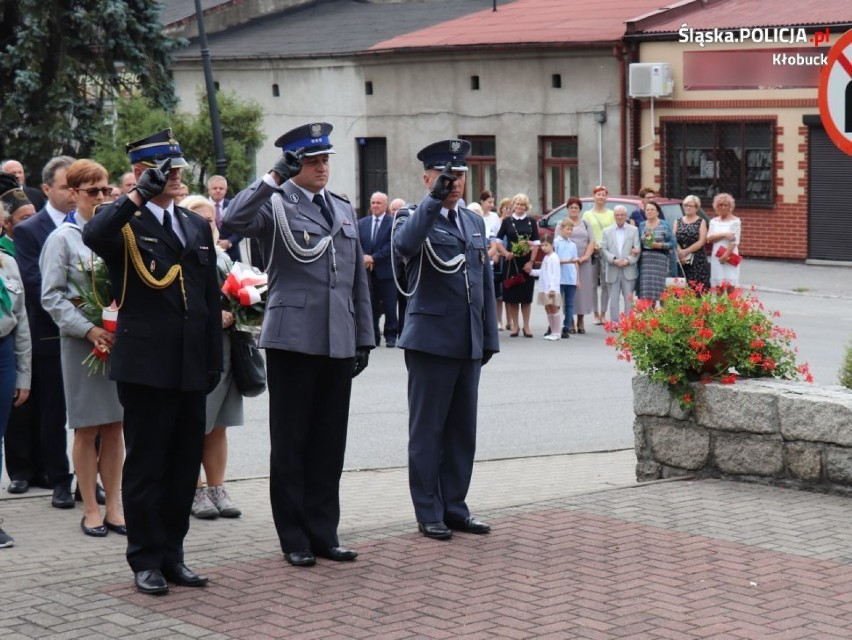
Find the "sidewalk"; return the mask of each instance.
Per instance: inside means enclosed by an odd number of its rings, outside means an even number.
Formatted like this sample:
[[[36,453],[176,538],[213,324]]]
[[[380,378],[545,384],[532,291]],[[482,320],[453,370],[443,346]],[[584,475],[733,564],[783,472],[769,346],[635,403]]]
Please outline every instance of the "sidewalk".
[[[193,521],[187,545],[187,563],[212,578],[207,589],[173,588],[169,595],[157,598],[136,593],[123,557],[124,539],[111,533],[106,539],[85,538],[79,530],[80,508],[70,512],[51,509],[47,493],[0,500],[5,529],[17,538],[16,547],[0,550],[0,574],[5,589],[0,614],[0,638],[203,638],[207,639],[336,638],[628,638],[635,639],[758,638],[762,639],[849,638],[852,633],[852,515],[848,498],[721,481],[671,481],[638,485],[633,480],[633,451],[477,462],[469,504],[494,527],[490,536],[457,535],[449,542],[430,541],[416,533],[403,469],[346,472],[343,479],[341,541],[358,549],[361,557],[352,564],[321,561],[311,570],[287,566],[277,546],[268,503],[266,478],[232,482],[228,487],[245,512],[240,520]]]

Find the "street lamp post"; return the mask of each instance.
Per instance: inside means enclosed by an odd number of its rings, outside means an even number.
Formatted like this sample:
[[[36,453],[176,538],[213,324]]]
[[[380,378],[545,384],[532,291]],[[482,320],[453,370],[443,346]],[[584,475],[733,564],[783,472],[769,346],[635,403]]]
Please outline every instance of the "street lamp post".
[[[226,176],[227,162],[225,155],[221,126],[218,109],[216,93],[210,61],[210,54],[207,42],[203,13],[200,0],[195,0],[195,4],[202,61],[204,72],[213,137],[216,170],[219,175]]]

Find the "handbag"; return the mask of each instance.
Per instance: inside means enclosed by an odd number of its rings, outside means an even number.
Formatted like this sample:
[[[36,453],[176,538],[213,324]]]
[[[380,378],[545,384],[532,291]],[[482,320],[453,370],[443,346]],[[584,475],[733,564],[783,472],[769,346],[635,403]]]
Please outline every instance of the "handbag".
[[[677,288],[685,288],[687,284],[686,276],[680,261],[676,261],[681,273],[683,273],[683,277],[675,276],[677,277],[667,277],[665,280],[665,284],[666,288],[672,287]]]
[[[741,262],[742,257],[738,254],[732,253],[728,257],[728,263],[735,267],[738,266]],[[717,258],[721,258],[726,252],[726,248],[720,245],[715,255]]]
[[[515,275],[507,276],[503,281],[503,289],[510,289],[525,282],[526,278],[524,274],[517,272],[517,267],[515,264],[514,260],[509,262],[508,270],[510,273],[513,269],[516,271]]]
[[[265,362],[253,334],[246,331],[234,331],[230,333],[231,349],[231,366],[236,386],[241,395],[245,397],[254,397],[263,393],[266,388],[266,379]]]

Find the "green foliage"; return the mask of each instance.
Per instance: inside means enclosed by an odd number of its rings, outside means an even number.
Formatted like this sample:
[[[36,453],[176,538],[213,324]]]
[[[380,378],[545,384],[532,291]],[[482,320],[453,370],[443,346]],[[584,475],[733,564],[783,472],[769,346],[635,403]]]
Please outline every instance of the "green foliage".
[[[173,87],[168,72],[171,52],[182,43],[164,35],[159,19],[160,3],[137,0],[3,0],[0,4],[0,87],[0,111],[3,115],[3,126],[0,132],[0,155],[21,160],[29,175],[37,176],[45,162],[56,154],[89,157],[94,140],[104,128],[105,115],[109,117],[114,96],[144,93],[150,103],[167,110],[174,105]]]
[[[734,383],[737,377],[770,377],[813,381],[807,364],[796,365],[796,351],[792,346],[794,331],[777,326],[771,319],[779,315],[776,311],[770,317],[756,296],[737,289],[716,288],[700,293],[690,288],[671,288],[663,293],[659,308],[651,300],[639,300],[631,312],[618,323],[608,323],[606,329],[611,333],[606,342],[618,350],[618,358],[633,363],[637,371],[647,375],[653,380],[667,385],[684,408],[690,408],[694,402],[690,382],[719,378],[724,385]]]
[[[852,343],[846,349],[844,362],[841,367],[840,376],[840,384],[852,390]]]
[[[200,89],[198,93],[199,111],[198,115],[181,112],[171,113],[142,98],[121,98],[116,103],[116,121],[114,129],[104,129],[97,138],[92,157],[105,166],[115,179],[130,168],[125,150],[126,143],[137,140],[167,127],[171,127],[190,166],[184,172],[184,181],[194,193],[205,193],[206,178],[216,173],[214,145],[206,94]],[[254,156],[264,139],[262,128],[262,109],[256,102],[242,101],[234,93],[218,92],[217,101],[223,133],[229,188],[232,194],[247,186],[254,171]]]

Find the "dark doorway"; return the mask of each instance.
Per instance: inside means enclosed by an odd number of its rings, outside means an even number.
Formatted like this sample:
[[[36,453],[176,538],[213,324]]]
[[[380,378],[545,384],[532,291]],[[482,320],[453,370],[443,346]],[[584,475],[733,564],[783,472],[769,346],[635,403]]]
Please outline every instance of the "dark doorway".
[[[387,167],[387,145],[386,138],[357,138],[358,146],[360,175],[358,201],[358,213],[361,218],[369,212],[370,196],[377,191],[387,193],[388,188]]]

